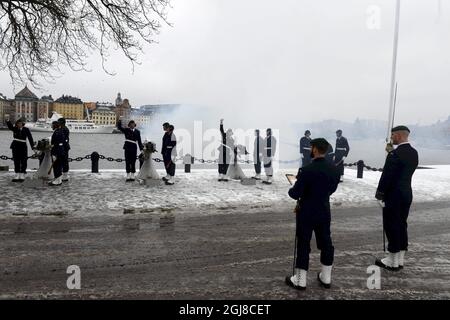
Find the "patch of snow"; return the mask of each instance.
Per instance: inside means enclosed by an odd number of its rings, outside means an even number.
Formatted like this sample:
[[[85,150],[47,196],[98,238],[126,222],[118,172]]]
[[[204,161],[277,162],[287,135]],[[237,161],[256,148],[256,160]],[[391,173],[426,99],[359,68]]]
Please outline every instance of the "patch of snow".
[[[105,215],[121,215],[126,212],[137,213],[158,213],[162,212],[190,214],[224,214],[235,211],[257,212],[262,210],[283,209],[291,211],[296,202],[287,195],[290,185],[285,177],[286,173],[296,174],[297,169],[288,170],[284,169],[275,173],[273,185],[266,185],[258,181],[256,185],[243,185],[239,181],[217,182],[218,174],[216,170],[204,169],[185,173],[181,170],[177,170],[174,186],[167,186],[162,183],[146,186],[137,182],[125,183],[125,174],[123,170],[106,170],[94,175],[86,170],[71,170],[70,175],[71,181],[60,187],[48,187],[44,182],[28,178],[24,183],[11,183],[13,173],[0,173],[0,185],[2,192],[0,203],[0,217],[14,216],[65,215],[82,215],[86,216]],[[346,168],[345,179],[331,199],[332,207],[367,207],[377,205],[374,195],[381,172],[364,171],[364,179],[356,179],[356,170]],[[450,200],[450,166],[432,166],[431,169],[416,170],[413,180],[414,202],[420,202]],[[243,171],[249,177],[255,173],[248,169]],[[162,169],[157,171],[162,178],[165,174]]]

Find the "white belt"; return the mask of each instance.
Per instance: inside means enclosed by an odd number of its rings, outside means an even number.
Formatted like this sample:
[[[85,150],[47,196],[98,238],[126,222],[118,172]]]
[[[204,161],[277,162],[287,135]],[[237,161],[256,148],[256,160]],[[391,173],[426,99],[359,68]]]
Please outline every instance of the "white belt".
[[[341,150],[345,151],[348,149],[344,148],[336,148],[336,150]]]
[[[26,143],[26,140],[18,139],[19,138],[15,138],[12,140],[21,142]]]
[[[136,141],[127,139],[124,141],[136,144],[138,142]]]
[[[222,143],[221,145],[229,149],[230,149],[232,148],[227,145]]]
[[[309,147],[303,147],[304,150],[311,150],[311,148]]]
[[[170,149],[174,148],[172,147],[174,146],[168,146],[165,148]]]
[[[270,147],[265,147],[264,149],[268,150],[269,149],[273,149]]]
[[[65,145],[62,143],[57,144],[60,146],[61,146]]]

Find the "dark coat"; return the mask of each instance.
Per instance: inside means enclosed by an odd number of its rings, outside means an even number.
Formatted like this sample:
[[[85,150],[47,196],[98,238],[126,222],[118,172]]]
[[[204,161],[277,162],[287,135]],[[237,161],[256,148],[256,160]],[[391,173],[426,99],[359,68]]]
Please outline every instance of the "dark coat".
[[[162,144],[161,155],[169,157],[173,155],[176,155],[176,145],[177,143],[175,135],[172,133],[166,132],[163,137],[162,142]]]
[[[334,165],[330,164],[325,158],[317,158],[312,161],[312,163],[302,168],[297,177],[298,179],[294,185],[289,191],[289,196],[295,200],[299,200],[300,208],[299,217],[301,220],[314,221],[326,221],[330,219],[330,205],[329,200],[331,195],[336,191],[339,181],[339,175]]]
[[[9,129],[9,130],[13,131],[13,138],[16,139],[24,140],[28,139],[29,143],[32,148],[34,147],[34,143],[33,138],[30,131],[27,127],[22,127],[24,128],[20,129],[16,126],[14,126],[10,121],[6,121],[7,125]],[[11,149],[20,148],[26,148],[26,143],[14,140],[13,140],[10,146]]]
[[[235,144],[234,140],[231,136],[227,136],[227,135],[224,129],[223,124],[220,124],[221,141],[221,145],[218,147],[219,153],[219,163],[222,164],[230,164],[231,160],[232,152],[234,153]]]
[[[52,149],[51,151],[52,155],[58,156],[60,157],[66,154],[66,136],[64,130],[61,128],[59,128],[55,130],[54,131],[51,138]]]
[[[405,202],[412,202],[412,192],[411,183],[412,177],[418,165],[418,152],[408,143],[399,146],[394,150],[388,154],[378,186],[376,197],[380,200],[384,200],[388,205],[392,202],[400,201]]]
[[[66,151],[70,150],[70,131],[65,125],[62,129],[66,138],[65,143],[65,145]]]
[[[118,121],[117,126],[118,129],[123,133],[124,133],[125,137],[126,140],[135,141],[134,143],[132,142],[125,141],[123,148],[123,149],[127,150],[128,149],[133,149],[133,151],[136,147],[136,142],[138,145],[140,150],[143,150],[144,147],[142,143],[141,138],[140,132],[138,129],[124,128],[122,127],[121,122],[122,121]]]
[[[304,155],[304,157],[309,157],[311,152],[311,140],[312,139],[305,136],[300,139],[300,153]]]
[[[347,157],[349,153],[350,149],[348,142],[348,141],[345,137],[341,136],[341,137],[336,139],[335,158],[336,156],[337,161],[340,161],[344,156]]]

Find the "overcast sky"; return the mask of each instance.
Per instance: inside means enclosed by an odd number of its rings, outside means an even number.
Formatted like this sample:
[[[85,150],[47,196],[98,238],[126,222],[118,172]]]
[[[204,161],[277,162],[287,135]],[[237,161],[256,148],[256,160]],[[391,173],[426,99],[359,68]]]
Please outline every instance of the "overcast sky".
[[[65,94],[77,96],[86,101],[113,101],[118,91],[135,106],[159,103],[179,103],[208,106],[225,118],[241,114],[243,119],[251,119],[255,116],[266,124],[273,120],[305,122],[332,118],[351,121],[357,118],[386,119],[388,110],[395,0],[276,0],[173,0],[169,18],[174,27],[164,27],[158,38],[159,43],[145,48],[145,54],[141,57],[142,65],[136,65],[134,75],[125,57],[113,54],[107,66],[118,74],[110,77],[103,72],[97,58],[92,58],[91,73],[67,71],[55,84],[47,84],[44,92],[35,91],[38,95],[51,94],[55,97]],[[450,2],[443,0],[439,11],[439,0],[409,0],[402,2],[398,73],[399,96],[396,122],[427,124],[449,116],[450,82]],[[370,5],[380,6],[380,29],[371,29],[366,25],[369,18],[367,11]],[[0,73],[0,91],[10,97],[14,94],[8,75]]]

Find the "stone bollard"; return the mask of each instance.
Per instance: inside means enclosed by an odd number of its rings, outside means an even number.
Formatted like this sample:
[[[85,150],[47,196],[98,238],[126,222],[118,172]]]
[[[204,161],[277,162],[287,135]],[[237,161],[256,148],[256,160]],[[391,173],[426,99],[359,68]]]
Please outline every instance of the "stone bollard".
[[[191,171],[191,166],[194,162],[194,156],[193,158],[190,154],[186,154],[183,159],[183,162],[185,166],[185,173],[190,173]]]
[[[91,172],[94,173],[99,173],[99,154],[97,152],[93,152],[91,155],[91,160],[92,168]]]
[[[365,165],[363,160],[359,160],[357,163],[357,178],[362,179],[363,177],[363,173],[364,167]]]

